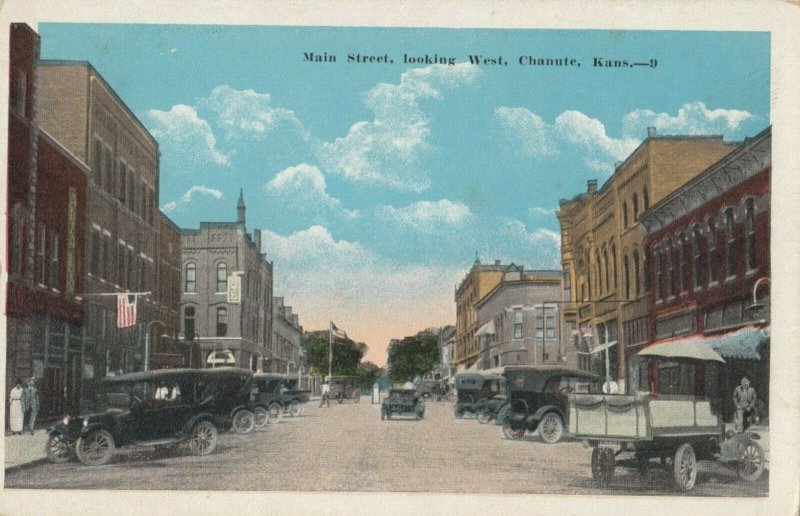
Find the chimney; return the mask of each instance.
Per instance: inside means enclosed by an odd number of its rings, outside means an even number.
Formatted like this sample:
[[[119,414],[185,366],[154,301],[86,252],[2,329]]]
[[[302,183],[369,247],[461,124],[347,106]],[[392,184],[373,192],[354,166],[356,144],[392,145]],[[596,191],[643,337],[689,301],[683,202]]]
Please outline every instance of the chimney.
[[[261,245],[261,230],[259,229],[254,229],[254,241],[258,252],[262,252]]]
[[[647,134],[648,138],[656,137],[657,133],[656,127],[647,127]]]
[[[501,264],[501,260],[497,259],[495,261],[495,266],[499,266]]]
[[[596,192],[597,190],[597,179],[591,179],[587,181],[587,192],[588,194],[592,194]]]

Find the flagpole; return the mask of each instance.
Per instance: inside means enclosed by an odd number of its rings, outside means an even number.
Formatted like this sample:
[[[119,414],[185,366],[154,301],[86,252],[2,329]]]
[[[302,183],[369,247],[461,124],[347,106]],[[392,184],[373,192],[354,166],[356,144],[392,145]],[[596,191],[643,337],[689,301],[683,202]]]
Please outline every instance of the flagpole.
[[[329,321],[329,357],[328,380],[329,384],[332,374],[332,355],[333,357],[332,348],[332,329],[333,323]]]

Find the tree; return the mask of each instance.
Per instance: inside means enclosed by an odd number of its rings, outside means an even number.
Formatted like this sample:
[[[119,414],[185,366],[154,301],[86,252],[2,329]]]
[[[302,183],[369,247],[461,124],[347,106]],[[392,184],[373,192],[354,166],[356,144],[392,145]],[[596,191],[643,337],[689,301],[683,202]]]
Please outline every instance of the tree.
[[[349,339],[335,339],[333,345],[332,375],[356,375],[358,371],[358,366],[367,349],[366,343],[357,343]],[[315,332],[307,337],[303,342],[309,366],[310,372],[324,376],[328,374],[329,342],[326,332]]]
[[[418,376],[422,376],[432,371],[439,364],[439,348],[436,336],[428,332],[423,332],[411,337],[406,337],[399,341],[393,341],[389,347],[387,364],[390,370],[393,382],[403,382],[410,381]]]
[[[360,387],[363,389],[371,389],[373,385],[381,374],[381,368],[369,361],[365,361],[359,364],[357,373],[358,373]]]

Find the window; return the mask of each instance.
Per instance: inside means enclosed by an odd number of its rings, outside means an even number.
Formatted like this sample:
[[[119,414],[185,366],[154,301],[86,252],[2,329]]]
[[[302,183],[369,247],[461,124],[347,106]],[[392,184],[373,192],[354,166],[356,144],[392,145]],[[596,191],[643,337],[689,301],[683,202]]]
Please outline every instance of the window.
[[[127,207],[131,210],[133,210],[135,203],[135,171],[129,167],[126,174],[127,176],[127,185],[128,189],[127,194]]]
[[[712,284],[717,282],[718,278],[718,266],[717,243],[716,225],[713,219],[708,221],[708,228],[707,245],[708,253],[709,275],[709,282]]]
[[[125,246],[121,241],[118,246],[118,251],[117,256],[118,260],[117,267],[116,281],[118,285],[124,286],[125,278],[125,272],[127,268],[127,255]]]
[[[642,196],[643,202],[643,210],[645,211],[649,209],[649,200],[648,191],[646,187],[644,187]]]
[[[185,288],[185,293],[196,293],[196,266],[193,262],[186,265]]]
[[[756,268],[756,239],[754,217],[754,198],[748,198],[745,203],[746,217],[746,238],[747,266],[748,270],[752,270]]]
[[[627,229],[628,225],[628,221],[627,204],[626,202],[623,202],[622,208],[623,220],[623,229]]]
[[[217,285],[216,292],[220,293],[223,292],[227,292],[227,267],[225,263],[220,263],[217,267]]]
[[[735,249],[736,241],[735,237],[734,216],[733,208],[730,207],[725,210],[726,230],[727,241],[726,248],[726,277],[730,277],[735,275]]]
[[[570,294],[571,296],[571,277],[570,272],[566,265],[564,265],[563,268],[564,269],[563,274],[564,296],[564,300],[570,301],[571,299]]]
[[[597,249],[596,253],[597,291],[598,295],[605,291],[605,286],[607,283],[607,275],[605,281],[602,274],[601,265],[601,260],[600,251]]]
[[[50,286],[54,288],[59,288],[59,239],[57,233],[53,233],[52,237],[50,253]]]
[[[655,248],[654,253],[655,283],[655,295],[657,300],[661,300],[663,297],[662,268],[662,264],[661,251]]]
[[[534,339],[538,341],[542,340],[544,337],[544,327],[543,329],[544,322],[543,318],[540,314],[535,317],[535,326]]]
[[[693,229],[692,237],[693,257],[694,281],[694,286],[696,289],[702,287],[702,269],[700,243],[700,226],[696,224]]]
[[[217,307],[216,328],[216,336],[221,337],[227,336],[227,308],[223,307]]]
[[[23,225],[20,219],[19,212],[19,205],[16,204],[8,220],[9,242],[9,270],[10,274],[21,274],[22,270],[22,261],[21,257]]]
[[[513,339],[522,339],[522,332],[523,314],[521,309],[514,309],[514,316]]]
[[[22,70],[17,67],[14,71],[14,79],[11,85],[10,99],[9,103],[12,109],[23,116],[25,117],[27,81],[27,74]]]
[[[93,148],[94,152],[92,164],[92,173],[93,179],[96,185],[99,186],[101,185],[101,176],[103,160],[103,144],[99,138],[94,138],[94,146]]]
[[[638,198],[636,193],[634,193],[632,198],[633,216],[633,220],[635,223],[638,219],[639,209],[638,201]]]
[[[688,267],[689,245],[685,235],[682,231],[678,236],[679,266],[679,270],[680,288],[681,292],[686,292],[688,289]]]
[[[546,316],[545,321],[545,335],[546,339],[551,339],[549,340],[555,339],[555,316]]]
[[[132,248],[128,248],[127,255],[126,272],[127,288],[132,289],[134,286],[135,279],[134,275],[135,267],[135,255]]]
[[[113,152],[110,147],[106,146],[104,149],[104,188],[110,195],[114,195],[114,163]]]
[[[674,250],[671,242],[667,245],[666,252],[667,252],[666,261],[668,272],[668,295],[673,297],[676,293],[676,277],[674,263]]]
[[[605,271],[604,269],[605,275],[605,286],[607,290],[611,289],[609,273],[608,251],[605,248],[603,251],[603,260]]]
[[[616,253],[616,248],[614,244],[612,244],[611,248],[612,260],[613,282],[613,286],[615,290],[617,287],[617,279],[616,258],[617,258]]]
[[[37,261],[36,265],[37,269],[37,273],[36,278],[39,284],[45,285],[46,279],[46,230],[44,224],[39,224],[39,237],[37,249]]]
[[[625,284],[624,288],[625,290],[625,298],[626,300],[630,299],[630,268],[628,256],[626,255],[623,259],[623,280]]]
[[[640,266],[640,262],[638,250],[634,250],[633,254],[634,274],[634,291],[637,298],[641,293],[641,281]]]
[[[195,321],[196,311],[195,307],[191,306],[187,306],[184,311],[184,335],[186,341],[193,341],[195,337]]]

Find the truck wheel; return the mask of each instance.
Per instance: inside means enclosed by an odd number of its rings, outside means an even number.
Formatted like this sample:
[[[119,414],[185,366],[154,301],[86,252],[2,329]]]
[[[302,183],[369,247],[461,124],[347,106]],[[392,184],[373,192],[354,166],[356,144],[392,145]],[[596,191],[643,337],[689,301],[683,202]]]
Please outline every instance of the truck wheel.
[[[539,422],[538,427],[540,437],[545,443],[552,444],[556,443],[561,439],[563,432],[563,423],[559,415],[553,412],[550,412],[544,416],[544,418]]]
[[[591,468],[593,480],[600,485],[604,486],[608,486],[614,473],[615,467],[615,459],[613,449],[605,447],[598,447],[593,449],[591,461]]]
[[[263,407],[259,406],[254,408],[255,420],[254,424],[255,428],[264,428],[269,424],[270,420],[270,414],[268,410]]]
[[[490,415],[487,410],[480,410],[477,414],[477,419],[480,424],[484,424],[488,423],[492,419]]]
[[[110,433],[104,430],[97,430],[89,432],[86,436],[79,438],[76,448],[76,452],[79,459],[83,464],[91,466],[97,466],[107,464],[113,458],[115,451],[115,445],[114,440]]]
[[[73,446],[62,433],[53,433],[48,438],[45,449],[48,460],[52,463],[66,463],[71,459],[73,451]]]
[[[508,439],[513,440],[517,440],[524,436],[525,430],[524,428],[513,428],[510,420],[506,419],[503,423],[502,430],[504,436]]]
[[[202,421],[193,427],[188,443],[190,452],[195,455],[207,455],[213,452],[216,448],[218,437],[218,432],[215,426],[210,421]]]
[[[290,404],[288,408],[288,413],[291,417],[295,418],[299,416],[301,411],[300,405],[298,401],[294,400]]]
[[[762,474],[765,467],[764,451],[760,444],[751,440],[744,445],[737,467],[737,472],[740,479],[747,481],[756,481]]]
[[[684,443],[676,451],[673,462],[673,467],[674,479],[677,487],[683,491],[689,491],[693,488],[696,481],[697,473],[697,462],[695,452],[690,443]]]
[[[233,429],[235,433],[244,434],[250,433],[253,429],[255,424],[255,417],[254,413],[248,410],[240,410],[234,415],[232,425]]]

